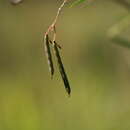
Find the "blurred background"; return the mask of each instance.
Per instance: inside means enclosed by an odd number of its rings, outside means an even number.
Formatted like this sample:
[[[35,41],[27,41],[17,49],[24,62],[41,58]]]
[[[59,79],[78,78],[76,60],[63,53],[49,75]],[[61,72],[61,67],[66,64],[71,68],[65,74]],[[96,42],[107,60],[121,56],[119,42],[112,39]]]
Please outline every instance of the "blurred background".
[[[62,2],[61,0],[24,0],[21,4],[14,6],[10,4],[9,0],[0,0],[0,130],[130,130],[130,57],[130,25],[129,0],[125,3],[120,0],[90,0],[74,7],[70,8],[71,2],[67,4],[59,19],[57,26],[57,41],[62,47],[61,55],[69,78],[72,90],[72,94],[69,99],[67,95],[56,64],[55,65],[56,70],[53,80],[51,80],[46,59],[44,52],[44,48],[42,40],[44,33],[53,20],[56,14],[58,8]]]

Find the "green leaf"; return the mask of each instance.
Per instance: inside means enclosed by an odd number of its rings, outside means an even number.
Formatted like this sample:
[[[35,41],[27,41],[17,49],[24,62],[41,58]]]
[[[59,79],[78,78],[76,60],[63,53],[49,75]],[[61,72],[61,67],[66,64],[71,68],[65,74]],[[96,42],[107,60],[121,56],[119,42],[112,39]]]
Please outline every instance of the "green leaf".
[[[72,6],[77,5],[87,0],[76,0],[76,1],[72,3],[71,7],[74,7]]]

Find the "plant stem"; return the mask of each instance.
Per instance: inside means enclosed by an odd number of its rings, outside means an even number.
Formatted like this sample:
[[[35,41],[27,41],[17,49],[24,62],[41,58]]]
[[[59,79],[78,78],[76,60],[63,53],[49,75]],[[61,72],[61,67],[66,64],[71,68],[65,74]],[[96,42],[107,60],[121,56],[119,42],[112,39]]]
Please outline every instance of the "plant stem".
[[[54,32],[53,41],[57,40],[56,39],[56,24],[59,16],[65,4],[68,0],[64,0],[60,7],[59,7],[55,18],[52,24],[50,25],[45,34],[46,36],[49,32],[53,31]]]

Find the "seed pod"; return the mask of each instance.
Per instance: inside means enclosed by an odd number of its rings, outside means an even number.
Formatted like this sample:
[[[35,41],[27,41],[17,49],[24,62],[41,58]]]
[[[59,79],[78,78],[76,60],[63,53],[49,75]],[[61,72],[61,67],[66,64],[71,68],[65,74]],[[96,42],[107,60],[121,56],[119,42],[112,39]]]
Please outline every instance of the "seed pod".
[[[54,47],[54,51],[56,56],[59,69],[61,76],[65,86],[65,88],[68,94],[70,95],[71,91],[71,90],[67,76],[65,70],[60,56],[59,51],[57,47],[57,43],[54,41],[53,45]]]
[[[51,72],[51,78],[53,76],[54,72],[54,68],[53,64],[51,51],[50,48],[49,36],[47,35],[45,35],[44,39],[45,51],[48,63],[50,74]]]

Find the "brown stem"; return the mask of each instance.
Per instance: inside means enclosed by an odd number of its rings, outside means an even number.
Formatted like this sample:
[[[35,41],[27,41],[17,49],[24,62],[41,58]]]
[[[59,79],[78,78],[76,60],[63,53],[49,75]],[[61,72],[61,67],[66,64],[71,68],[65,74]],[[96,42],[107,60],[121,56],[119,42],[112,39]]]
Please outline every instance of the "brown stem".
[[[53,37],[53,41],[57,40],[56,39],[56,24],[59,16],[65,4],[68,0],[64,0],[62,4],[61,5],[58,10],[55,18],[52,24],[50,25],[45,34],[46,36],[49,32],[53,31],[54,35]]]

